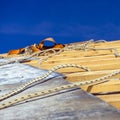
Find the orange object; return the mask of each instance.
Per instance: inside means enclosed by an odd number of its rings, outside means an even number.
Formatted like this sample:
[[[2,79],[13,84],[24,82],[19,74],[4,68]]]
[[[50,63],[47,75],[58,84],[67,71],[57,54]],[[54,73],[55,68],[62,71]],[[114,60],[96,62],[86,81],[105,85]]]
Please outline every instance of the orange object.
[[[21,49],[14,50],[10,50],[8,53],[8,55],[17,54],[21,54],[26,50],[23,48],[19,48]]]
[[[38,47],[40,50],[47,49],[54,47],[54,46],[50,47],[46,46],[44,46],[44,42],[47,41],[53,42],[55,46],[56,43],[56,42],[53,38],[49,37],[50,38],[43,39],[38,45]]]
[[[57,44],[52,48],[60,48],[58,49],[63,48],[66,46],[62,44]]]
[[[53,38],[49,37],[50,38],[43,39],[37,46],[36,44],[29,46],[29,48],[31,52],[32,53],[42,50],[44,50],[52,48],[60,49],[65,47],[65,45],[61,44],[57,44],[55,40]],[[17,54],[15,55],[20,54],[21,54],[26,52],[26,48],[19,48],[21,49],[14,50],[10,50],[8,53],[8,55]],[[49,41],[54,43],[54,45],[52,46],[44,46],[45,41]]]
[[[57,49],[63,48],[66,46],[62,44],[57,44],[55,40],[53,38],[49,37],[50,38],[47,38],[43,40],[38,44],[38,48],[41,50],[53,48],[57,48],[55,49],[59,48]],[[44,42],[47,41],[49,41],[54,43],[54,45],[52,46],[44,46]]]

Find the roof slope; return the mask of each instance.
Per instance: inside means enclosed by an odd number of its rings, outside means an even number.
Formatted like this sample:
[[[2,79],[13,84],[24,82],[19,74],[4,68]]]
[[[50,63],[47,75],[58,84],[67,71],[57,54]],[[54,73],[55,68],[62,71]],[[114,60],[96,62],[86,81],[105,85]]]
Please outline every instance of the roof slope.
[[[61,85],[67,85],[71,82],[91,80],[111,73],[115,70],[120,70],[120,59],[119,55],[120,51],[120,46],[119,48],[120,41],[104,42],[91,42],[89,47],[88,45],[85,49],[79,49],[79,45],[83,44],[85,43],[75,43],[71,45],[76,45],[74,49],[61,51],[59,54],[47,55],[42,55],[39,57],[34,59],[29,59],[23,63],[15,63],[11,62],[7,65],[6,63],[17,58],[7,59],[5,60],[5,64],[2,66],[0,68],[2,72],[0,73],[1,79],[1,85],[0,87],[2,91],[1,94],[14,89],[12,88],[18,88],[19,85],[36,77],[41,76],[41,72],[46,72],[37,68],[47,69],[51,69],[50,68],[59,64],[78,64],[89,68],[92,71],[86,71],[81,69],[75,68],[68,68],[60,69],[59,71],[67,76],[67,81],[62,78],[54,78],[55,76],[53,75],[59,75],[62,77],[65,77],[60,74],[53,73],[51,77],[53,77],[38,84],[38,83],[26,90],[19,94],[12,97],[4,101],[0,104],[19,98],[17,97],[21,98],[32,93],[44,90],[51,88],[54,88]],[[91,120],[102,119],[106,120],[109,119],[113,120],[114,118],[119,119],[120,115],[119,111],[108,104],[92,95],[87,93],[88,92],[93,94],[105,100],[120,110],[120,99],[119,95],[120,89],[120,74],[108,79],[108,81],[100,84],[96,84],[89,86],[85,86],[81,87],[82,89],[74,87],[74,88],[65,90],[45,96],[38,97],[31,100],[27,100],[27,102],[23,102],[14,106],[4,109],[0,110],[0,119],[7,119],[11,120],[16,119],[37,119],[39,118],[43,120],[50,119],[50,120],[55,119],[80,119]],[[42,60],[41,64],[37,64]],[[29,65],[35,66],[35,68],[30,66]],[[105,49],[109,47],[111,49]],[[116,58],[116,52],[118,56]],[[39,62],[38,58],[40,58]],[[88,91],[86,92],[82,90]],[[116,51],[117,48],[117,53]],[[0,59],[3,60],[5,59]]]
[[[59,70],[59,72],[63,73],[67,76],[67,80],[70,81],[74,82],[79,81],[84,81],[94,79],[111,73],[115,70],[119,70],[120,68],[120,40],[116,40],[118,41],[109,41],[111,42],[103,41],[93,42],[89,44],[90,47],[95,48],[97,49],[95,50],[90,49],[82,50],[72,50],[64,51],[57,55],[54,55],[41,63],[41,65],[38,65],[38,61],[34,60],[30,62],[26,63],[33,66],[45,69],[51,69],[52,67],[60,64],[73,63],[85,66],[91,69],[90,73],[79,69],[75,69],[67,68]],[[120,109],[120,94],[119,96],[120,88],[120,79],[119,81],[120,76],[119,73],[116,77],[115,75],[114,78],[110,78],[108,82],[92,86],[92,88],[88,90],[88,86],[83,86],[82,88],[87,91],[93,94],[96,94],[97,96],[97,97],[101,98],[117,108]],[[78,46],[84,43],[79,42],[77,43],[73,43],[73,44]],[[118,57],[114,56],[118,53]],[[42,56],[39,58],[43,58],[46,56]]]
[[[97,119],[112,120],[115,118],[117,119],[115,120],[119,120],[120,114],[120,112],[108,104],[92,95],[89,94],[85,92],[81,89],[77,87],[78,88],[67,89],[60,92],[44,96],[39,97],[25,101],[23,101],[10,107],[3,109],[0,110],[0,119],[3,120],[17,120],[21,119],[24,120],[28,119],[31,120],[35,119],[44,120],[53,120],[57,119],[68,120],[77,120],[81,119],[86,120],[95,120]],[[6,65],[2,66],[1,71],[8,75],[3,77],[5,82],[7,83],[2,84],[0,87],[2,87],[2,93],[7,93],[12,90],[19,87],[20,84],[33,78],[38,76],[42,71],[44,74],[44,71],[24,65],[19,64],[17,63],[18,64],[14,64]],[[57,87],[58,86],[65,85],[69,84],[69,82],[62,78],[58,77],[59,74],[57,74],[53,73],[48,79],[43,82],[31,87],[20,93],[0,103],[8,102],[21,97],[21,96],[25,96],[31,94],[29,93],[34,93],[39,91],[43,91],[48,89]],[[21,73],[23,79],[21,81],[20,74]],[[17,67],[17,71],[15,72],[12,70],[16,70]],[[3,71],[6,70],[6,72]],[[57,75],[57,77],[54,76]],[[51,79],[49,78],[52,77]]]

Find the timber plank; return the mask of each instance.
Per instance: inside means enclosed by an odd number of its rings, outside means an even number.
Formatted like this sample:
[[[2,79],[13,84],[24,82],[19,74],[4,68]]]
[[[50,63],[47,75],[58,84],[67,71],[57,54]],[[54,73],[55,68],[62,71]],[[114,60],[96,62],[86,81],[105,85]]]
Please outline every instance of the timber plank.
[[[100,64],[92,64],[88,65],[87,63],[83,64],[81,64],[78,62],[76,62],[72,61],[71,63],[70,61],[69,63],[74,64],[84,65],[85,66],[89,68],[93,71],[104,70],[110,70],[108,69],[112,70],[119,69],[120,67],[119,68],[120,63],[117,62],[116,64],[116,62],[112,64],[111,63],[107,63],[106,65],[106,63],[104,64],[98,63]],[[37,64],[39,63],[33,62],[29,63],[26,63],[32,65],[32,66],[39,67],[45,69],[50,69],[55,66],[57,65],[64,64],[68,63],[68,62],[62,62],[59,64],[56,63],[48,64],[44,62],[43,64],[39,65]],[[75,68],[75,69],[68,68],[64,68],[64,69],[59,70],[59,72],[67,73],[76,72],[80,72],[85,70]]]
[[[71,81],[72,82],[76,82],[90,80],[98,78],[104,76],[113,72],[112,70],[107,70],[109,71],[106,70],[104,71],[100,71],[86,72],[82,72],[80,73],[78,72],[65,74],[67,75],[67,80]],[[120,74],[117,75],[110,78],[120,78]]]
[[[89,86],[85,85],[87,86],[82,86],[81,88],[86,91],[93,94],[101,93],[105,93],[118,92],[120,91],[120,80],[117,80],[113,79],[112,81],[110,78],[108,82],[104,82],[100,84],[97,84]]]

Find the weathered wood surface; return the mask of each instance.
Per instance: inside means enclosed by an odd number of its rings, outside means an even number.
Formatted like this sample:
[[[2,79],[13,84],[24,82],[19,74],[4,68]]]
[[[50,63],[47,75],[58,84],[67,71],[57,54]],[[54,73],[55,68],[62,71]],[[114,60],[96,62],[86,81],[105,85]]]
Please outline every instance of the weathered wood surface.
[[[97,120],[95,119],[104,120],[111,120],[116,119],[114,120],[119,120],[120,116],[120,111],[117,110],[107,103],[86,92],[79,88],[76,88],[72,89],[66,90],[59,92],[61,93],[56,93],[48,96],[44,96],[33,99],[26,102],[23,102],[19,104],[0,110],[0,120]],[[2,83],[0,87],[1,91],[1,94],[5,93],[17,87],[23,82],[29,81],[29,80],[34,78],[35,76],[38,77],[38,75],[41,75],[40,71],[44,73],[45,72],[35,68],[17,63],[17,64],[6,65],[0,67],[1,69],[0,71],[4,73],[6,69],[6,75],[4,74],[0,76],[5,78],[6,83]],[[27,94],[39,91],[48,90],[46,89],[57,87],[57,86],[69,84],[69,82],[62,78],[61,74],[59,74],[55,73],[50,76],[52,77],[56,77],[48,80],[42,83],[32,87],[26,90],[21,93],[10,98],[4,101],[8,101],[17,98],[18,96],[27,95]],[[16,67],[17,71],[14,73]],[[20,74],[21,72],[22,77],[21,79]],[[14,81],[11,82],[12,78]]]
[[[24,103],[11,107],[1,110],[0,111],[0,119],[3,120],[34,120],[32,119],[37,120],[97,120],[95,119],[104,120],[111,120],[116,119],[114,120],[119,120],[120,116],[120,112],[106,103],[99,99],[87,93],[80,89],[75,89],[73,90],[64,92],[64,93],[46,97],[40,98],[37,99],[26,103]],[[52,81],[48,84],[50,85],[49,88],[51,87],[55,87],[55,85],[51,85],[55,83],[55,80],[53,83]],[[64,83],[62,84],[65,84],[64,81],[60,80],[59,81],[58,83],[60,84],[60,81]],[[40,86],[38,87],[44,87],[44,85]],[[30,90],[33,91],[34,91],[34,89]],[[47,82],[46,85],[48,86]]]
[[[9,64],[1,66],[0,67],[0,95],[1,95],[9,91],[9,89],[11,90],[16,88],[16,85],[20,85],[30,81],[31,80],[41,76],[49,71],[47,70],[45,70],[33,67],[33,66],[21,64],[19,63],[15,63],[13,64]],[[54,77],[66,77],[62,74],[59,74],[59,73],[54,72],[51,74],[46,78],[45,79],[45,80],[50,79]]]
[[[22,103],[15,106],[0,110],[0,119],[3,120],[27,120],[25,119],[31,120],[35,119],[35,120],[39,119],[40,120],[56,120],[54,119],[61,120],[80,120],[78,119],[85,120],[94,120],[98,119],[103,120],[112,120],[114,119],[119,120],[120,114],[120,112],[106,103],[99,99],[87,93],[80,89],[73,89],[71,90],[62,92],[64,93],[56,94],[51,96],[41,97],[33,100],[26,103]],[[58,86],[67,84],[69,83],[62,79],[52,79],[42,84],[35,86],[19,95],[27,94],[33,92],[40,90],[44,90]]]

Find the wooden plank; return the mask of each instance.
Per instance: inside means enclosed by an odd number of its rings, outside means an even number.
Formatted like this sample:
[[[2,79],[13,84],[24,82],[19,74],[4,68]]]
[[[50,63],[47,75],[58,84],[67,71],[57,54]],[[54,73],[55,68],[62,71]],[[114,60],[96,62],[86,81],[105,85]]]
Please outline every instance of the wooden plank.
[[[58,61],[54,60],[55,61],[48,61],[50,60],[43,61],[43,66],[45,62],[45,64],[46,64],[50,64],[48,65],[52,64],[50,65],[55,64],[68,63],[74,63],[84,65],[90,65],[88,66],[93,65],[95,65],[96,62],[96,65],[105,64],[109,64],[109,63],[113,64],[116,63],[120,63],[120,58],[112,58],[110,59],[106,59],[100,60],[94,59],[96,60],[88,60],[90,61],[86,60],[87,61],[76,59],[71,59]]]
[[[109,51],[111,50],[99,50],[95,51],[91,50],[85,51],[80,51],[76,50],[75,52],[73,51],[68,51],[68,55],[66,52],[64,52],[57,56],[59,56],[63,57],[61,56],[66,57],[73,55],[71,56],[79,56],[84,57],[82,56],[86,57],[90,57],[88,56],[92,57],[90,56],[96,56],[109,55],[115,55],[113,54],[114,52]]]
[[[76,64],[83,65],[91,69],[91,71],[103,70],[107,70],[111,69],[109,70],[119,69],[120,67],[119,68],[120,63],[116,62],[118,63],[115,62],[114,64],[109,63],[101,64],[87,65],[87,63],[85,64],[79,64],[79,62],[76,62],[72,61],[68,63],[70,63],[73,64],[71,63]],[[68,62],[62,62],[59,64],[56,63],[48,64],[44,62],[42,65],[38,65],[38,63],[34,62],[29,62],[31,63],[26,63],[31,65],[37,67],[39,67],[45,69],[50,69],[55,66],[58,65],[62,64],[66,64]],[[76,72],[80,72],[85,70],[77,69],[66,68],[64,69],[59,70],[59,72],[67,73]]]
[[[116,57],[112,56],[109,55],[108,57],[108,55],[104,56],[99,57],[101,56],[97,57],[82,57],[78,55],[78,56],[74,58],[75,57],[71,55],[71,58],[70,56],[68,60],[67,57],[63,57],[59,58],[58,56],[54,56],[50,58],[47,59],[47,62],[53,62],[51,61],[55,62],[59,62],[70,61],[77,61],[84,62],[88,62],[88,59],[90,62],[94,61],[92,62],[97,61],[102,61],[100,60],[104,61],[109,60],[107,61],[111,60],[115,61],[113,60],[120,60],[120,57]],[[43,57],[42,56],[42,58],[43,58]],[[90,63],[88,63],[88,64],[89,64]]]
[[[50,69],[55,66],[61,64],[70,63],[82,65],[87,67],[91,69],[92,71],[101,70],[119,69],[119,63],[120,65],[119,59],[120,61],[119,57],[118,59],[116,59],[112,58],[114,59],[109,59],[108,61],[103,59],[103,61],[101,60],[97,60],[99,61],[95,60],[91,61],[89,59],[89,62],[85,61],[79,61],[79,59],[74,61],[74,59],[70,60],[67,60],[63,61],[65,60],[59,61],[46,61],[41,64],[41,65],[42,66],[38,65],[38,61],[34,61],[26,63],[27,64],[34,65],[32,66],[40,67],[44,69]],[[77,72],[82,70],[76,69],[61,69],[63,70],[59,72]],[[94,64],[95,63],[97,64]]]
[[[90,72],[86,72],[78,73],[80,72],[76,73],[70,73],[66,74],[67,76],[67,80],[71,81],[72,82],[84,81],[89,80],[95,79],[100,77],[104,76],[113,72],[112,70],[107,70],[109,71],[105,70],[107,71],[96,71]],[[110,78],[120,78],[120,74],[117,75],[113,77]]]
[[[118,80],[112,79],[114,80],[110,80],[110,81],[99,84],[94,85],[90,86],[82,86],[81,88],[86,91],[93,94],[101,93],[105,93],[118,92],[120,91],[120,80]]]
[[[114,60],[115,56],[114,55],[110,55],[96,56],[86,57],[80,56],[76,54],[76,55],[77,56],[73,55],[66,57],[64,57],[60,55],[58,55],[60,56],[56,55],[50,58],[48,58],[48,61],[50,61],[54,60],[59,61],[69,59],[80,59],[81,61],[86,60],[84,61],[93,60],[97,60],[108,59],[112,59],[113,58]],[[39,57],[42,58],[44,57]],[[118,58],[119,58],[119,57],[118,56]]]
[[[49,59],[44,62],[43,64],[55,64],[68,63],[74,63],[84,65],[90,65],[99,64],[97,65],[101,64],[105,64],[108,63],[106,64],[110,63],[113,64],[117,62],[118,63],[120,63],[120,58],[116,58],[102,59],[99,60],[97,59],[92,60],[88,62],[88,60],[83,60],[79,59],[79,57],[75,58],[65,59],[57,60],[53,59],[55,60],[49,60]]]

